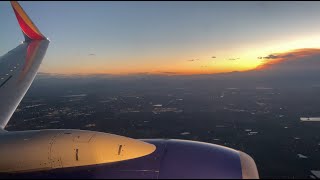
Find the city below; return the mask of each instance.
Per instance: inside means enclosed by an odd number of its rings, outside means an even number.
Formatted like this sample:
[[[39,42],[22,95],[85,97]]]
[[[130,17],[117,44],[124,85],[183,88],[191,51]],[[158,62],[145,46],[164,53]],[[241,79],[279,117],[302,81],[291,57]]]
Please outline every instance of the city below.
[[[40,74],[36,79],[5,129],[10,131],[17,130],[56,129],[77,129],[98,131],[112,133],[129,137],[142,139],[151,138],[161,138],[184,139],[213,143],[240,150],[247,153],[255,159],[261,178],[320,178],[320,149],[319,118],[315,119],[311,117],[320,117],[320,89],[316,86],[299,86],[292,88],[259,84],[250,86],[236,84],[230,87],[214,81],[210,82],[198,80],[186,80],[182,81],[145,78],[119,80],[98,78],[57,77],[45,76]]]

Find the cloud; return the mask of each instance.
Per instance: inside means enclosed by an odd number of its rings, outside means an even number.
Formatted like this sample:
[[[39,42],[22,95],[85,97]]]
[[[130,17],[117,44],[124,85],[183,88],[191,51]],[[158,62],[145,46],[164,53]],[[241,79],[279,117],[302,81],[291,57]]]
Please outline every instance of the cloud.
[[[233,60],[241,59],[239,57],[237,58],[230,58],[227,60],[235,61]]]
[[[274,55],[276,54],[271,54],[265,57],[258,57],[258,59],[262,59],[269,60],[283,58],[289,58],[294,56],[294,54],[282,54]]]
[[[179,74],[176,72],[162,71],[164,72],[159,72],[163,74],[168,74],[172,75]]]
[[[278,57],[278,56],[271,54],[265,57],[262,58],[264,59],[277,59]]]
[[[195,61],[199,61],[199,59],[189,59],[191,60],[186,60],[191,62]]]
[[[216,56],[212,56],[211,58],[216,58]]]
[[[281,53],[277,53],[271,54],[265,57],[261,57],[258,59],[264,59],[263,64],[262,64],[255,69],[259,70],[266,69],[279,70],[288,71],[286,70],[295,71],[299,71],[303,70],[307,71],[313,69],[319,69],[320,71],[320,49],[310,48],[306,48],[304,49],[299,49],[287,52]]]
[[[137,72],[135,73],[129,73],[126,75],[135,76],[148,76],[153,74],[149,72]]]
[[[88,55],[90,56],[95,56],[97,55],[92,53],[90,54]]]

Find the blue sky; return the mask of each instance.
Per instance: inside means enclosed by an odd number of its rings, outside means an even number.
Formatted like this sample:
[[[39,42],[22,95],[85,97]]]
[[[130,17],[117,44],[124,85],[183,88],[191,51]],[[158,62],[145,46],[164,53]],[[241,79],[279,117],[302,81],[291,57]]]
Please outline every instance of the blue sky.
[[[55,73],[132,73],[147,72],[154,73],[164,71],[198,73],[210,73],[249,69],[257,66],[261,63],[256,57],[273,53],[301,48],[318,47],[316,42],[320,42],[320,26],[318,22],[320,15],[320,2],[223,2],[197,1],[175,2],[114,2],[19,2],[43,34],[52,40],[40,71]],[[9,2],[0,1],[0,20],[3,24],[0,36],[1,41],[0,48],[1,55],[16,46],[23,38],[14,14]],[[240,57],[239,61],[231,62],[226,59]],[[189,59],[200,59],[191,63]],[[218,57],[213,60],[210,56]],[[89,54],[96,54],[90,57]]]

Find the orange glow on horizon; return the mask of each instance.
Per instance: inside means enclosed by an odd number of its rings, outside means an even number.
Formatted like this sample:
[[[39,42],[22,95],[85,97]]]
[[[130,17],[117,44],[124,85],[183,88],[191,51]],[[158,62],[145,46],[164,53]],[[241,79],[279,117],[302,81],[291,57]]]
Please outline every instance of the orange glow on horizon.
[[[148,64],[143,62],[128,64],[115,63],[111,65],[103,63],[101,60],[99,64],[89,63],[83,64],[79,63],[75,65],[73,64],[62,67],[53,68],[42,70],[42,72],[56,74],[63,74],[70,75],[74,74],[85,75],[92,75],[103,74],[123,76],[128,75],[137,75],[141,74],[150,75],[166,75],[170,76],[179,75],[193,75],[210,74],[227,73],[236,71],[241,72],[241,71],[262,70],[272,65],[288,60],[296,60],[303,57],[320,53],[320,49],[314,48],[300,48],[302,49],[297,49],[280,53],[265,54],[265,56],[260,56],[260,60],[255,54],[245,54],[238,60],[217,59],[213,60],[204,60],[196,62],[178,61],[173,61],[168,63],[156,64],[157,61]],[[89,60],[84,62],[90,62]]]
[[[176,57],[171,59],[164,57],[159,57],[152,59],[145,58],[125,60],[121,59],[106,60],[102,57],[85,57],[71,58],[76,60],[64,61],[64,65],[61,67],[59,62],[54,66],[47,66],[45,65],[41,67],[40,71],[45,73],[73,75],[71,74],[92,75],[97,74],[120,75],[148,74],[153,75],[168,75],[172,76],[177,75],[186,75],[209,74],[226,73],[236,71],[244,71],[253,69],[260,64],[255,60],[248,61],[249,57],[245,56],[233,61],[228,59],[229,56],[220,56],[214,59],[207,55],[205,56],[199,56],[199,60],[189,61],[189,58],[181,57]],[[76,61],[78,63],[72,63]]]
[[[239,65],[235,65],[228,67],[227,63],[222,64],[217,67],[213,65],[202,65],[192,66],[188,65],[184,66],[162,67],[156,68],[149,67],[129,68],[112,68],[105,66],[88,66],[68,67],[50,68],[50,70],[41,71],[43,72],[57,74],[67,74],[72,75],[70,74],[90,75],[99,74],[120,75],[150,74],[148,75],[168,75],[172,76],[177,75],[190,75],[211,74],[226,73],[236,71],[244,71],[249,70],[255,67],[249,68],[246,66]]]

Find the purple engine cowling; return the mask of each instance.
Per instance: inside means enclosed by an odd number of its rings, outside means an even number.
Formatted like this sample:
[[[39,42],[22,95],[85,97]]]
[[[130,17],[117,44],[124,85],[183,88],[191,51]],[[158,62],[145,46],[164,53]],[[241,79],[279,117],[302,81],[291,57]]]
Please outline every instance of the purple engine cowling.
[[[200,179],[215,179],[219,178],[228,179],[237,179],[246,178],[255,179],[259,178],[258,172],[254,160],[246,154],[226,147],[212,144],[193,141],[183,140],[155,139],[145,139],[144,141],[156,145],[156,151],[149,155],[140,158],[119,162],[89,166],[56,169],[47,171],[12,174],[0,174],[0,178],[4,177],[13,178],[103,178],[122,179],[126,178],[135,179],[165,179],[170,178],[189,179],[193,178]]]

